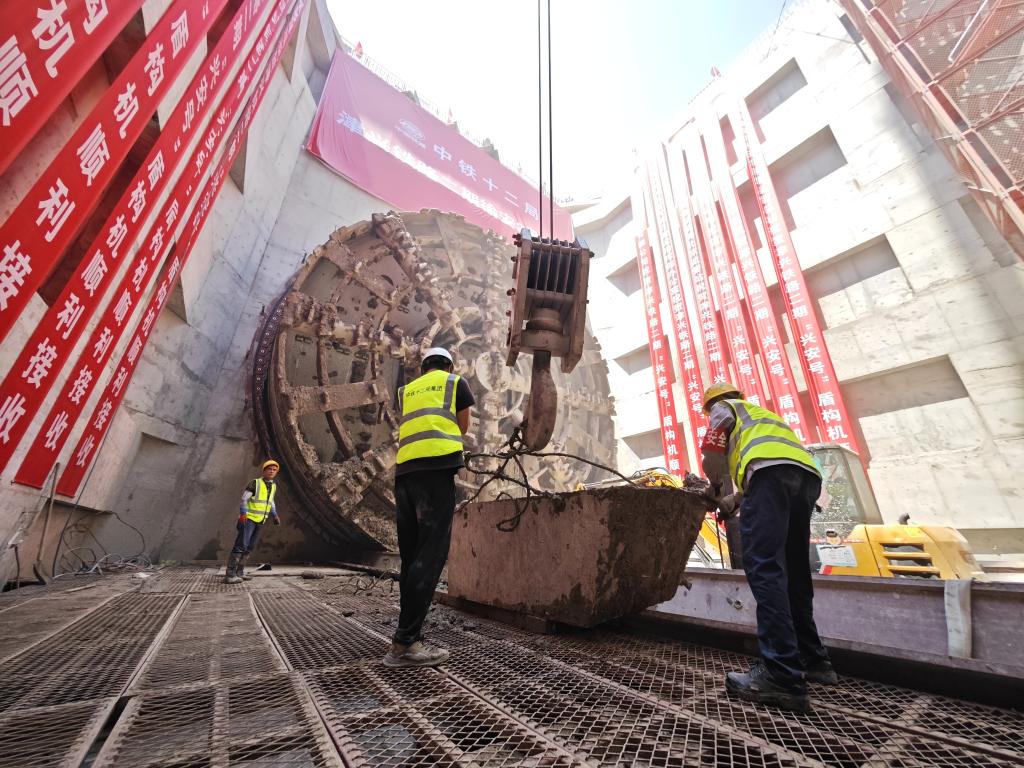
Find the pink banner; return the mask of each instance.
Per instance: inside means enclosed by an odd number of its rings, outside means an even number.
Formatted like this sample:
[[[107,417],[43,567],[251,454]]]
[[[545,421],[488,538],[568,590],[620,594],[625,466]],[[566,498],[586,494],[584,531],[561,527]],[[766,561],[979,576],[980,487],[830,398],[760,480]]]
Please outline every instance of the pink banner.
[[[0,33],[0,173],[3,173],[139,9],[143,0],[21,0],[5,4],[3,11],[6,33]]]
[[[747,309],[773,401],[772,406],[801,440],[805,440],[808,434],[798,391],[781,337],[760,266],[754,252],[739,199],[728,163],[720,122],[717,117],[704,121],[704,136],[715,186],[718,192],[727,231],[744,285]]]
[[[162,276],[159,287],[153,294],[132,341],[115,368],[116,372],[104,391],[95,410],[89,415],[88,425],[79,440],[57,486],[57,492],[68,497],[78,493],[86,473],[123,398],[132,375],[155,325],[155,319],[163,308],[175,279],[191,254],[230,169],[240,150],[247,131],[266,94],[274,73],[287,44],[300,22],[305,0],[297,0],[285,28],[264,58],[266,65],[242,115],[228,143],[222,130],[211,150],[212,155],[227,142],[227,148],[202,191],[190,198],[197,201],[170,263]],[[237,80],[243,91],[257,71],[242,70],[246,77]],[[279,5],[269,25],[279,23],[282,12]]]
[[[525,227],[538,233],[542,217],[545,237],[551,228],[548,197],[539,201],[537,189],[448,126],[341,51],[335,54],[307,145],[309,151],[352,183],[401,210],[438,209],[462,214],[468,221],[507,237]],[[571,217],[556,205],[554,212],[554,238],[573,240]]]
[[[707,247],[713,281],[717,291],[718,302],[728,346],[731,351],[734,364],[734,373],[731,383],[739,387],[747,398],[755,404],[764,403],[764,395],[751,344],[743,318],[738,291],[734,280],[730,255],[726,247],[714,198],[703,155],[703,149],[695,126],[691,126],[687,155],[695,160],[689,164],[690,176],[694,186],[694,196],[697,200],[702,229]]]
[[[0,229],[0,341],[5,338],[34,292],[45,281],[90,214],[163,97],[206,34],[228,0],[177,0],[167,11],[128,64]],[[142,211],[133,211],[133,218],[137,218]],[[41,359],[48,360],[48,351]]]
[[[188,207],[212,159],[212,150],[244,104],[244,94],[265,58],[267,47],[283,25],[287,8],[295,0],[279,0],[272,9],[259,3],[245,3],[236,13],[232,23],[203,64],[151,152],[151,157],[166,154],[175,165],[174,173],[162,176],[159,189],[152,190],[151,199],[158,198],[168,177],[178,176],[177,184],[154,221],[157,226],[146,247],[138,250],[112,296],[118,298],[108,305],[60,394],[15,476],[15,482],[41,488],[100,377],[106,363],[128,328],[126,318],[142,298],[184,211]],[[53,336],[53,316],[69,291],[72,298],[83,291],[78,287],[90,272],[85,260],[32,339]],[[189,144],[208,115],[217,114],[192,154],[175,153],[174,146]],[[0,446],[0,466],[7,462],[13,443]],[[271,15],[260,34],[255,37],[255,27],[267,14]],[[236,66],[238,57],[248,49],[248,57],[241,69]],[[126,242],[135,240],[140,231],[130,226]],[[106,279],[99,279],[96,293],[101,297],[106,287]],[[116,219],[120,208],[128,205],[128,194],[110,216]],[[70,341],[75,341],[86,324],[81,323]],[[96,248],[100,264],[105,256],[102,248]],[[25,423],[35,415],[26,407]],[[197,108],[196,93],[203,94]],[[230,31],[233,27],[240,32],[237,37]],[[148,165],[144,162],[140,177]]]
[[[859,454],[859,447],[854,437],[851,424],[820,325],[817,318],[767,166],[759,145],[751,137],[750,118],[745,106],[735,99],[729,117],[739,140],[740,150],[745,157],[748,172],[758,205],[765,233],[766,244],[774,263],[790,320],[796,346],[814,410],[821,439],[838,443]]]
[[[662,149],[659,144],[656,156],[646,166],[647,186],[651,197],[661,259],[666,281],[681,370],[681,383],[688,403],[687,408],[689,412],[687,421],[692,439],[691,450],[687,452],[691,471],[700,474],[701,470],[698,461],[700,438],[699,429],[707,424],[702,409],[702,396],[705,388],[690,327],[685,299],[679,273],[678,259],[672,235],[672,228],[665,188],[667,178]]]
[[[678,430],[672,385],[668,375],[672,364],[660,320],[660,298],[656,273],[646,228],[636,242],[638,265],[641,277],[649,344],[655,381],[655,392],[659,413],[659,426],[661,432],[666,469],[671,473],[678,474],[683,471],[683,446]]]

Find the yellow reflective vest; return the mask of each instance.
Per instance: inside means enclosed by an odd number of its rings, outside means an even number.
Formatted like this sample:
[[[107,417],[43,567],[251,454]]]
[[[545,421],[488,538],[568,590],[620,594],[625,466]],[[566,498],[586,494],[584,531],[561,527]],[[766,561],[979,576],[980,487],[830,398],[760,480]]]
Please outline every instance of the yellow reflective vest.
[[[254,480],[256,487],[256,493],[247,500],[246,505],[246,514],[247,518],[257,523],[263,523],[271,510],[276,492],[277,484],[268,485],[261,477]]]
[[[461,451],[463,447],[463,438],[457,423],[455,397],[459,376],[440,370],[432,370],[399,389],[398,396],[402,414],[399,430],[399,447],[396,461],[400,464],[415,459],[442,456]]]
[[[820,472],[811,454],[780,416],[771,411],[744,400],[725,400],[724,402],[734,413],[736,420],[728,441],[728,465],[736,490],[742,490],[747,468],[752,460],[786,459],[802,465],[820,476]]]

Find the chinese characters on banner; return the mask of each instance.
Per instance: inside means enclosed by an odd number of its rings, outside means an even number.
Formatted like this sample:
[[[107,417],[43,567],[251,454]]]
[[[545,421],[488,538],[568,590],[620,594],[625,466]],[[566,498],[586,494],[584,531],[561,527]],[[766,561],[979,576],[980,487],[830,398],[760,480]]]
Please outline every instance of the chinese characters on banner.
[[[646,230],[636,240],[637,256],[647,322],[646,321],[655,380],[655,391],[659,413],[659,421],[666,467],[670,473],[681,474],[684,470],[681,453],[682,445],[677,427],[675,405],[670,376],[672,361],[666,345],[660,317],[660,299],[656,273]]]
[[[716,205],[703,158],[703,151],[695,126],[691,126],[687,155],[700,159],[689,164],[690,172],[694,187],[694,195],[697,200],[701,225],[707,247],[713,283],[717,288],[718,301],[725,333],[734,365],[734,379],[730,382],[739,387],[749,401],[758,404],[764,403],[763,391],[753,352],[742,315],[739,293],[734,281],[731,260],[722,232]]]
[[[806,440],[810,433],[806,430],[798,390],[793,378],[785,348],[779,331],[760,267],[753,249],[727,158],[726,150],[718,118],[705,121],[704,130],[705,142],[715,187],[717,189],[728,236],[731,241],[745,289],[746,309],[752,326],[773,401],[773,407],[801,440]]]
[[[143,44],[0,229],[0,342],[5,338],[28,301],[52,271],[99,200],[107,186],[165,94],[204,37],[228,0],[176,0],[161,18]],[[34,376],[45,378],[50,373],[49,350],[64,343],[58,336],[39,349],[42,367]],[[119,232],[111,231],[107,236],[120,245]],[[75,322],[83,316],[74,314]]]
[[[434,208],[460,213],[468,221],[507,237],[525,227],[537,233],[543,211],[545,236],[550,229],[548,197],[540,202],[537,189],[457,132],[455,128],[445,124],[349,56],[340,51],[335,54],[306,148],[326,165],[361,188],[404,211]],[[558,239],[573,240],[571,217],[563,209],[554,206],[554,236]]]
[[[680,279],[678,259],[673,240],[665,188],[664,159],[659,144],[656,155],[646,166],[647,188],[650,196],[660,254],[664,271],[682,375],[680,380],[687,400],[689,413],[687,421],[692,439],[687,455],[690,460],[690,470],[700,473],[698,456],[701,436],[700,428],[707,426],[702,409],[704,385],[693,338],[691,334],[684,293]],[[656,371],[657,384],[672,380],[671,371]]]
[[[99,404],[90,415],[86,426],[57,485],[57,492],[66,496],[76,495],[112,420],[111,415],[117,410],[155,324],[150,318],[157,317],[165,304],[174,282],[190,255],[230,169],[240,150],[247,131],[264,97],[288,41],[298,26],[306,0],[296,0],[287,24],[273,46],[265,49],[271,51],[264,59],[266,63],[245,109],[231,136],[226,149],[201,192],[191,198],[198,201],[192,212],[174,254],[149,302],[142,321],[136,329],[132,342],[115,367],[116,372],[99,399]],[[226,143],[223,132],[211,151],[214,155]],[[279,7],[270,21],[279,20]]]
[[[180,220],[212,159],[213,149],[244,103],[242,83],[250,84],[264,60],[267,47],[282,26],[285,12],[293,0],[278,0],[270,17],[254,44],[249,39],[250,30],[269,12],[271,5],[261,9],[258,3],[246,3],[237,12],[231,24],[199,70],[151,152],[151,157],[167,154],[174,172],[181,166],[178,182],[155,219],[155,228],[146,246],[138,250],[113,294],[116,299],[109,304],[78,361],[15,477],[16,482],[41,488],[70,434],[70,429],[85,406],[109,358],[128,328],[127,319],[138,305]],[[215,96],[225,91],[216,110],[216,115],[191,155],[175,151],[173,146],[189,144],[208,113],[214,113]],[[64,291],[65,295],[88,276],[88,267],[84,261]],[[237,59],[247,47],[249,52],[245,65],[237,71]],[[5,463],[11,448],[0,444],[0,464]],[[127,242],[135,241],[138,231],[129,223]],[[37,335],[44,334],[49,326],[45,319]],[[98,248],[94,260],[104,258],[103,249]],[[150,194],[150,199],[157,199],[162,188]],[[139,175],[144,176],[148,164],[144,162]],[[146,325],[153,322],[155,316],[146,318]],[[34,410],[23,417],[30,421]],[[117,206],[110,219],[119,215]],[[62,303],[59,299],[50,313]],[[126,205],[127,195],[120,203]]]
[[[143,0],[23,0],[3,4],[4,32],[0,33],[0,173],[4,172],[38,130],[52,114],[143,4]]]
[[[789,317],[795,342],[822,440],[838,443],[860,454],[821,328],[818,322],[808,290],[760,146],[755,144],[750,127],[750,117],[744,105],[739,104],[738,99],[733,101],[729,118],[737,135],[739,151],[743,153],[764,229],[766,244],[773,260]]]

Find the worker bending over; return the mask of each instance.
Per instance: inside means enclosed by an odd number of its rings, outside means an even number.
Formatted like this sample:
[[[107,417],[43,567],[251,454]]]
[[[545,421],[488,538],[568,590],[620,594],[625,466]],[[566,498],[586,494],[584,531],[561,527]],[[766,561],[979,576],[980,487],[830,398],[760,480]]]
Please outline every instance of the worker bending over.
[[[262,476],[251,481],[245,488],[240,505],[236,539],[228,561],[224,582],[230,584],[238,583],[253,578],[245,574],[244,570],[247,558],[255,548],[259,538],[261,529],[268,516],[272,517],[274,525],[280,525],[280,520],[275,505],[276,485],[274,479],[278,473],[280,466],[278,462],[272,459],[262,464]]]
[[[401,560],[400,585],[400,617],[390,650],[383,660],[384,665],[391,667],[434,666],[444,663],[450,654],[447,650],[430,647],[422,642],[422,627],[448,555],[455,502],[455,474],[463,465],[463,436],[469,429],[470,408],[475,402],[467,383],[454,373],[452,356],[443,347],[426,350],[421,367],[422,375],[397,391],[401,412],[395,483],[398,540]]]
[[[758,642],[762,659],[747,672],[729,672],[726,679],[726,690],[744,699],[804,712],[810,707],[806,681],[830,684],[837,682],[829,657],[819,637],[813,617],[813,592],[809,554],[811,511],[821,492],[821,475],[811,455],[779,415],[745,400],[736,386],[724,383],[711,386],[704,394],[704,411],[709,415],[709,426],[701,445],[704,472],[718,493],[730,489],[730,480],[738,493],[724,499],[723,510],[727,514],[739,506],[743,565],[756,605]]]

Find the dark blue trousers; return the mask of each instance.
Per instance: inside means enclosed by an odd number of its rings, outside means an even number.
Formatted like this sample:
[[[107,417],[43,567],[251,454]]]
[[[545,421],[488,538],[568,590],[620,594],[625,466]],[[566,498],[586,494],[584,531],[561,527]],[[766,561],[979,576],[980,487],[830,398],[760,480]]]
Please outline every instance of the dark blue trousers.
[[[813,590],[809,557],[810,519],[813,506],[820,494],[822,480],[812,473],[793,465],[776,465],[759,469],[752,475],[741,505],[740,521],[744,570],[757,605],[757,628],[760,653],[770,673],[779,684],[800,687],[804,686],[804,662],[812,663],[829,658],[817,632],[813,616]]]
[[[252,552],[256,547],[260,534],[263,523],[256,523],[247,517],[244,522],[239,521],[236,526],[237,533],[235,542],[231,553],[238,555],[246,555]]]

